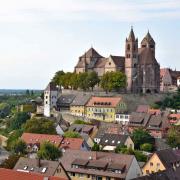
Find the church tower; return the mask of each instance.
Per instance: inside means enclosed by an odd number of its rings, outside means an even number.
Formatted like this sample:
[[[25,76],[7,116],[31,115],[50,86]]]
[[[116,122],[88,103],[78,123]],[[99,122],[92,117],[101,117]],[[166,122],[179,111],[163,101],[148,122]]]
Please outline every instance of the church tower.
[[[150,48],[152,51],[155,58],[155,42],[151,35],[150,36],[149,30],[148,32],[141,42],[141,48]]]
[[[135,37],[132,26],[131,29],[131,30],[128,38],[126,38],[125,51],[125,72],[127,79],[127,91],[132,92],[136,92],[135,86],[136,88],[137,80],[138,58],[138,39],[136,38]]]

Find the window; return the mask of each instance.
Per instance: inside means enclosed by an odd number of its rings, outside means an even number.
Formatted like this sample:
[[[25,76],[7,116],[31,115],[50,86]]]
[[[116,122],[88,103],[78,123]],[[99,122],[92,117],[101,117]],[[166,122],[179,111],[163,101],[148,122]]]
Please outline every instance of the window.
[[[71,172],[70,175],[71,176],[75,176],[75,173]]]
[[[106,180],[111,180],[111,178],[110,177],[106,177]]]
[[[127,50],[130,50],[130,44],[127,45]]]
[[[111,62],[109,62],[109,65],[111,65]]]
[[[149,170],[146,170],[146,174],[149,174]]]
[[[153,166],[153,164],[154,163],[150,162],[150,166]]]

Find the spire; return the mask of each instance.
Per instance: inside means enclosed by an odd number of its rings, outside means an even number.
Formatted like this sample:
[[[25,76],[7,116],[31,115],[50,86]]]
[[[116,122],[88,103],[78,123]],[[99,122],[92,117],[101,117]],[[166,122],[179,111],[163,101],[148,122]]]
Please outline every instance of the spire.
[[[131,41],[135,41],[135,37],[133,29],[133,26],[131,26],[131,30],[128,38],[129,42],[131,39]]]
[[[146,41],[146,42],[155,44],[155,42],[150,33],[149,30],[148,31],[145,37],[143,38],[142,43]]]

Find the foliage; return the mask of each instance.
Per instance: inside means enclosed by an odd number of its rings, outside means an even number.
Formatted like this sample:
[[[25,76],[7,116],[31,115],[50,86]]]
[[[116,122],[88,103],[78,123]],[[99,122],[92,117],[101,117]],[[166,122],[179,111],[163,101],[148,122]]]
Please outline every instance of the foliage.
[[[65,73],[61,70],[61,71],[56,72],[52,80],[52,82],[56,83],[55,84],[60,86],[61,88],[62,84],[62,78]]]
[[[52,161],[56,160],[62,156],[62,153],[60,149],[59,151],[59,148],[48,142],[45,142],[41,145],[40,149],[37,154],[40,159],[52,160]]]
[[[26,122],[30,117],[28,113],[24,112],[20,112],[16,113],[12,119],[10,121],[10,129],[13,130],[20,129],[22,125],[22,124],[26,123]]]
[[[121,144],[119,145],[115,148],[115,153],[120,153],[124,151],[124,149],[128,148],[124,145]]]
[[[147,156],[142,153],[143,152],[136,150],[131,149],[133,148],[127,148],[122,146],[122,147],[119,146],[118,150],[117,148],[115,152],[118,153],[126,154],[130,155],[134,155],[136,157],[137,161],[139,161],[146,162],[147,160]]]
[[[119,71],[115,72],[108,72],[103,75],[100,82],[101,87],[107,92],[114,90],[119,91],[121,89],[125,88],[126,86],[126,75]]]
[[[136,150],[137,149],[140,149],[141,144],[147,143],[152,144],[154,144],[154,138],[145,130],[141,128],[137,128],[139,129],[135,129],[132,134],[132,138],[135,145]]]
[[[26,154],[26,148],[27,148],[26,144],[23,140],[19,139],[13,143],[12,148],[13,152],[17,154]]]
[[[100,145],[96,143],[95,142],[92,148],[92,151],[100,151]]]
[[[45,118],[35,118],[35,117],[31,119],[26,122],[23,127],[25,132],[33,133],[46,134],[56,134],[56,132],[53,121],[49,120]]]
[[[170,108],[176,109],[180,109],[180,90],[178,90],[178,91],[175,95],[171,96],[167,96],[163,101],[159,101],[155,103],[155,104],[161,108],[161,109]]]
[[[68,131],[64,133],[64,137],[71,138],[81,138],[80,134],[78,132]]]
[[[152,152],[153,148],[152,144],[147,143],[143,143],[145,144],[140,145],[140,149],[143,151],[150,152]]]
[[[170,146],[174,148],[178,147],[179,149],[180,147],[180,125],[176,126],[173,126],[168,130],[167,141]]]
[[[10,135],[7,141],[7,147],[5,147],[9,150],[12,150],[12,147],[15,141],[17,141],[19,138],[19,136],[20,138],[23,132],[23,130],[22,129],[18,129],[18,130],[13,131]]]
[[[82,73],[81,72],[78,76],[78,87],[83,90],[85,91],[86,90],[89,88],[88,81],[87,83],[88,73],[86,72]]]
[[[20,157],[19,155],[13,154],[9,156],[8,159],[4,160],[0,166],[0,168],[11,169],[13,169]]]
[[[11,108],[9,104],[5,103],[0,103],[0,118],[4,118],[8,115],[10,114]]]
[[[32,112],[32,113],[36,111],[35,105],[34,107],[32,104],[25,104],[20,106],[22,107],[21,111],[24,112],[28,113],[29,111],[29,113]]]
[[[92,87],[90,88],[93,90],[95,86],[95,85],[99,83],[99,81],[100,81],[96,72],[92,71],[93,72],[88,73],[87,80],[86,80],[88,84],[88,88]]]
[[[86,122],[87,121],[77,119],[77,120],[74,121],[73,124],[84,124],[88,125],[92,123]]]

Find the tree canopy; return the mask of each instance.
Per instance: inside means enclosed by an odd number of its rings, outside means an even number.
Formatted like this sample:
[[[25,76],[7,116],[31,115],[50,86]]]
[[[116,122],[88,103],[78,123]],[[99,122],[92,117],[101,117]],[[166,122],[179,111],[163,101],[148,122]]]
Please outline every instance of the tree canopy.
[[[11,108],[9,104],[5,103],[0,103],[0,118],[5,118],[8,114],[9,116],[9,114],[11,110]]]
[[[24,112],[18,112],[18,114],[17,112],[11,120],[10,119],[10,123],[9,126],[10,124],[10,129],[14,130],[19,129],[21,128],[22,124],[26,123],[26,122],[30,117],[28,113]]]
[[[178,147],[179,149],[180,147],[180,125],[176,126],[172,126],[168,131],[167,141],[170,146],[174,148]]]
[[[37,154],[40,159],[52,160],[52,161],[56,160],[62,156],[62,153],[60,149],[59,151],[59,148],[48,142],[44,142],[40,147],[40,149]]]
[[[126,82],[126,75],[119,71],[115,72],[108,72],[103,75],[100,82],[101,87],[107,92],[110,91],[114,90],[118,91],[125,88],[127,83]]]
[[[71,138],[81,138],[80,134],[78,132],[68,131],[64,133],[64,137]]]
[[[153,145],[154,143],[154,138],[145,130],[141,128],[137,129],[135,129],[132,134],[132,138],[135,145],[136,150],[137,149],[140,149],[140,146],[145,143],[148,143]]]
[[[19,139],[20,140],[15,141],[12,146],[12,149],[14,153],[19,154],[26,154],[26,148],[27,148],[26,144],[23,140]]]
[[[56,131],[53,121],[45,118],[33,118],[29,120],[28,120],[24,126],[22,127],[24,127],[24,131],[27,132],[32,133],[47,134],[56,134]]]

